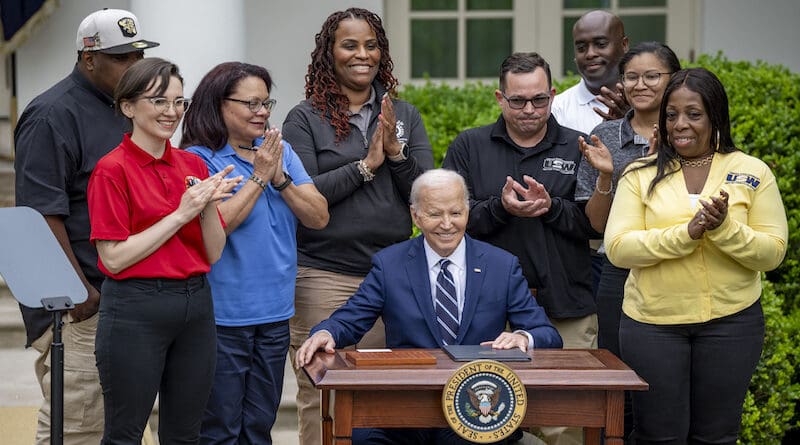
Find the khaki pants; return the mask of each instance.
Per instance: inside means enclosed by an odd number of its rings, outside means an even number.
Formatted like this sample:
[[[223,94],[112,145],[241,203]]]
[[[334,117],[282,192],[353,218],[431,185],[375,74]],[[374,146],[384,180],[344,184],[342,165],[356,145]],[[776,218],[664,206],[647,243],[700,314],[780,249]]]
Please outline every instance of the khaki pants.
[[[69,315],[64,316],[62,335],[64,347],[64,407],[63,411],[64,445],[100,444],[103,433],[104,418],[102,393],[95,361],[94,348],[98,314],[80,323],[72,323]],[[36,375],[40,385],[44,399],[38,414],[36,445],[46,445],[50,443],[51,365],[50,349],[53,337],[52,328],[48,328],[46,332],[31,344],[40,354],[34,365]]]
[[[297,275],[295,297],[295,315],[290,321],[291,340],[290,355],[298,385],[297,397],[298,423],[300,445],[317,445],[321,443],[321,427],[320,392],[314,388],[304,371],[294,367],[296,351],[308,337],[310,329],[323,320],[327,319],[336,309],[342,305],[356,292],[364,277],[351,276],[307,267],[299,266]],[[385,347],[385,332],[382,320],[379,319],[356,346],[364,348],[374,348]]]
[[[597,341],[598,325],[596,313],[582,318],[560,319],[551,319],[551,322],[562,337],[564,349],[597,349]],[[548,445],[580,445],[584,443],[583,436],[583,432],[581,428],[552,427],[543,427],[538,429],[538,435],[543,438]]]

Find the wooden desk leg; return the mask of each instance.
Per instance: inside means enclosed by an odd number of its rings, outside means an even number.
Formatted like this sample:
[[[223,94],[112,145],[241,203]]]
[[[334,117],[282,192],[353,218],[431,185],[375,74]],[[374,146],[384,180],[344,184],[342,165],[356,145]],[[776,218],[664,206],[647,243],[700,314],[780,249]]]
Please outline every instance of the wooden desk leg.
[[[353,405],[353,392],[338,390],[335,395],[334,408],[334,445],[352,445],[352,427]]]
[[[330,390],[322,390],[321,393],[321,405],[320,403],[322,426],[322,445],[333,445],[333,420],[330,415]]]
[[[601,435],[601,428],[592,428],[586,427],[582,430],[584,430],[584,445],[600,445],[601,443],[600,439]]]
[[[607,391],[606,421],[605,432],[605,445],[624,445],[623,437],[624,433],[624,391]]]

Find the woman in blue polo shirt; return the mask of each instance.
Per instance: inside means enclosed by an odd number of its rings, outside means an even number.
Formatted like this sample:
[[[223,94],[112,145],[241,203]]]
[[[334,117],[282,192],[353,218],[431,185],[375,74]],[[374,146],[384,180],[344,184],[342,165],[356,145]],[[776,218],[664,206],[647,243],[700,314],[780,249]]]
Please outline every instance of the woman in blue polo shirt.
[[[289,320],[294,314],[294,287],[297,268],[295,231],[298,222],[311,229],[322,229],[328,221],[327,201],[317,190],[298,157],[277,129],[268,129],[268,120],[275,100],[270,98],[272,83],[270,75],[263,67],[237,62],[228,62],[216,66],[202,79],[195,92],[196,100],[185,116],[181,146],[203,157],[211,173],[233,164],[235,174],[247,178],[219,208],[227,226],[228,242],[219,262],[212,267],[209,278],[213,293],[217,333],[217,365],[214,385],[201,428],[203,444],[236,443],[271,444],[270,431],[275,420],[281,396],[285,359],[289,345]]]

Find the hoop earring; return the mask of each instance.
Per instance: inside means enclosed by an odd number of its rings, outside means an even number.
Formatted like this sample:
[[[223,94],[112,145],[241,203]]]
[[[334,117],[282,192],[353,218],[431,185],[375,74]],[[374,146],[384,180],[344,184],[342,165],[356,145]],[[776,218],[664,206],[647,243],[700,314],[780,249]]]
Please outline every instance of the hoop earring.
[[[719,130],[717,130],[716,135],[716,139],[715,152],[718,152],[720,147],[720,135]]]

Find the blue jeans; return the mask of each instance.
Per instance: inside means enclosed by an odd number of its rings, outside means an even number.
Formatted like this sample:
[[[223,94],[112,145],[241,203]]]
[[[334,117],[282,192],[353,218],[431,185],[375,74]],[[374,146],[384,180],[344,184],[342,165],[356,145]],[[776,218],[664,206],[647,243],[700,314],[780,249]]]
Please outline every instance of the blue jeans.
[[[240,327],[217,326],[217,363],[212,392],[204,414],[201,432],[201,444],[272,444],[271,429],[274,424],[280,402],[283,382],[285,361],[290,341],[289,322],[287,321]]]
[[[765,330],[763,313],[759,301],[740,312],[704,323],[677,325],[656,325],[637,322],[623,314],[620,325],[620,347],[624,361],[650,385],[649,391],[632,391],[634,422],[633,436],[637,445],[736,444],[741,420],[743,401],[761,354]]]
[[[159,396],[159,439],[161,444],[195,443],[199,440],[200,422],[209,394],[214,373],[215,355],[215,337],[212,299],[209,286],[204,275],[184,280],[160,279],[134,279],[120,280],[106,279],[102,286],[95,350],[98,370],[104,398],[105,428],[102,444],[141,444],[144,429],[158,392]]]

